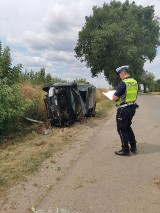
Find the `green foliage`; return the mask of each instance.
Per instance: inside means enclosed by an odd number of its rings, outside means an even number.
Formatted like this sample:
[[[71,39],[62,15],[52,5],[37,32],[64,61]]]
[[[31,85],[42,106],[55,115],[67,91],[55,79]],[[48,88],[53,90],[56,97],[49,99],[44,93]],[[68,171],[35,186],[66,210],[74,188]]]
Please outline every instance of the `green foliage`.
[[[18,64],[18,65],[13,67],[10,75],[11,77],[10,84],[13,85],[11,84],[16,84],[21,82],[22,75],[22,71],[23,67],[22,64]]]
[[[11,79],[10,72],[11,74],[11,58],[10,51],[9,47],[6,47],[3,51],[1,46],[0,50],[1,54],[0,52],[0,78],[5,79],[3,78],[10,79]]]
[[[138,81],[142,72],[143,74],[143,66],[146,60],[152,61],[156,55],[156,49],[159,43],[159,32],[160,28],[158,18],[154,17],[154,6],[149,6],[145,7],[136,5],[135,2],[129,3],[128,0],[123,3],[114,1],[112,1],[108,4],[104,3],[103,7],[93,7],[93,15],[86,17],[86,22],[83,28],[79,33],[79,37],[75,48],[76,56],[81,62],[86,61],[86,66],[91,68],[91,72],[93,77],[98,75],[98,73],[104,72],[104,74],[109,83],[115,86],[117,83],[117,79],[118,77],[114,71],[118,67],[122,65],[128,64],[132,70],[132,74]]]
[[[155,81],[154,86],[154,91],[156,92],[160,92],[160,79],[159,79]]]
[[[47,74],[46,75],[45,68],[41,68],[39,71],[35,72],[33,70],[27,71],[27,70],[23,73],[21,73],[21,82],[25,82],[32,83],[34,85],[43,85],[44,83],[48,83],[53,82],[51,83],[61,82],[65,82],[65,81],[61,79],[56,77],[52,77],[49,73]]]
[[[53,82],[54,83],[62,81],[60,82],[64,81],[63,80],[59,78],[53,78],[50,74],[46,74],[45,72],[45,68],[41,68],[40,70],[36,72],[32,70],[23,72],[23,65],[21,64],[15,65],[12,69],[12,65],[11,61],[12,61],[10,53],[10,49],[11,48],[7,47],[3,49],[0,41],[0,79],[5,79],[6,84],[10,85],[10,86],[18,83],[27,82],[31,83],[34,85],[41,85],[45,83]]]
[[[155,79],[154,81],[155,77],[154,74],[146,71],[145,73],[144,71],[140,79],[140,83],[143,84],[144,91],[145,93],[148,92],[152,92],[154,89]]]
[[[32,105],[32,102],[28,100],[22,100],[20,90],[21,92],[21,90],[20,86],[16,85],[10,86],[1,81],[0,84],[0,136],[8,134],[14,131],[18,128],[19,128],[19,122],[20,122],[22,118],[24,118],[26,110]]]
[[[86,79],[80,78],[81,79],[76,79],[75,82],[78,83],[87,83]]]
[[[63,80],[58,78],[54,78],[49,74],[45,74],[45,68],[41,68],[39,71],[35,72],[32,70],[23,72],[23,68],[22,63],[12,67],[12,61],[9,46],[3,49],[0,41],[0,137],[4,136],[20,131],[22,132],[23,124],[25,123],[23,119],[25,116],[29,116],[33,118],[44,118],[43,109],[44,103],[43,96],[43,92],[40,88],[41,93],[36,89],[32,91],[35,85],[39,85],[41,89],[42,84],[50,82],[55,83]],[[28,93],[34,92],[34,99],[31,97],[26,98],[22,91],[21,95],[21,86],[28,85],[32,84],[31,88],[28,88]],[[46,116],[46,110],[45,112],[45,118]]]
[[[10,53],[10,49],[11,48],[7,47],[3,49],[2,50],[2,46],[0,42],[0,79],[5,79],[5,82],[9,85],[11,86],[12,85],[20,82],[21,81],[22,69],[23,68],[22,64],[18,64],[18,65],[13,67],[12,69],[12,66],[11,61],[12,61]]]

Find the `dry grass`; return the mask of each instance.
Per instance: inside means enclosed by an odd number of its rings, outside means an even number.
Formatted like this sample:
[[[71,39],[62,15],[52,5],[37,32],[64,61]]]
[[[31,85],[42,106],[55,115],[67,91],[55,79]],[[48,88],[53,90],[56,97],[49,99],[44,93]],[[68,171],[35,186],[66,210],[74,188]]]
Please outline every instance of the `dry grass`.
[[[160,95],[160,92],[152,92],[149,94],[156,95]]]
[[[52,129],[50,134],[46,136],[42,134],[37,134],[37,132],[33,132],[29,135],[22,139],[22,137],[15,140],[11,140],[6,143],[1,144],[0,149],[1,154],[0,155],[0,173],[1,171],[0,180],[0,190],[2,190],[13,185],[13,184],[18,183],[18,181],[23,179],[29,174],[34,172],[38,170],[41,165],[44,161],[55,153],[60,150],[65,146],[71,143],[72,136],[69,131],[69,129],[58,129],[54,128],[56,129]]]
[[[114,105],[113,101],[107,100],[100,102],[97,103],[96,110],[96,117],[103,117],[108,115],[108,113]]]
[[[107,97],[103,95],[102,92],[107,92],[107,89],[101,88],[99,89],[97,89],[96,94],[96,102],[97,100],[96,109],[96,113],[97,117],[102,116],[108,115],[107,114],[107,112],[113,107],[114,103],[115,102],[108,100],[110,99],[105,98]]]
[[[40,86],[34,86],[31,84],[25,84],[23,85],[22,86],[22,92],[21,90],[22,97],[32,100],[37,109],[37,114],[42,115],[45,113],[46,116],[45,109],[44,99],[45,93]]]
[[[39,97],[39,87],[38,86],[34,86],[31,84],[23,84],[22,86],[22,90],[21,91],[22,97],[30,99],[33,101],[37,98],[38,95]]]
[[[107,89],[103,88],[100,88],[96,90],[96,99],[97,103],[100,103],[107,100],[106,96],[103,95],[102,92],[107,92]]]
[[[71,144],[74,140],[74,134],[72,130],[72,126],[68,128],[55,128],[51,129],[50,135],[43,135],[43,130],[46,129],[46,126],[38,126],[40,125],[34,127],[34,131],[26,136],[21,137],[14,139],[6,140],[0,144],[0,191],[1,191],[17,183],[21,180],[24,180],[27,175],[37,171],[42,164],[45,160],[53,155],[60,150],[61,150],[67,145]],[[108,112],[113,105],[113,102],[109,100],[101,93],[107,89],[97,89],[97,98],[96,117],[92,119],[97,119],[97,117],[106,116]],[[34,101],[38,97],[39,102],[41,106],[40,106],[39,110],[43,110],[43,94],[38,87],[34,87],[30,85],[25,85],[22,90],[22,95],[31,99]]]

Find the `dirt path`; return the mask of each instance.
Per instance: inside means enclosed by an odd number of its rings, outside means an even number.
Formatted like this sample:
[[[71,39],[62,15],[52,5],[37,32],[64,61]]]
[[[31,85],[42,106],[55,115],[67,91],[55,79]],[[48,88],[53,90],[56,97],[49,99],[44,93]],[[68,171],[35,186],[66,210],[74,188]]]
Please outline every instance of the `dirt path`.
[[[32,210],[38,213],[96,213],[131,213],[135,212],[142,213],[160,213],[160,189],[154,183],[154,179],[160,176],[160,144],[159,140],[160,134],[160,97],[144,95],[138,97],[138,102],[140,106],[134,119],[133,126],[137,137],[138,145],[138,154],[124,157],[115,155],[114,151],[120,148],[119,138],[116,131],[115,114],[114,110],[109,119],[99,120],[100,121],[91,120],[90,125],[80,125],[81,131],[81,136],[77,131],[77,141],[64,151],[58,154],[51,160],[45,163],[40,171],[33,177],[29,177],[27,182],[13,188],[5,199],[1,203],[2,208],[0,208],[1,213],[24,213]],[[53,168],[53,160],[61,170]]]

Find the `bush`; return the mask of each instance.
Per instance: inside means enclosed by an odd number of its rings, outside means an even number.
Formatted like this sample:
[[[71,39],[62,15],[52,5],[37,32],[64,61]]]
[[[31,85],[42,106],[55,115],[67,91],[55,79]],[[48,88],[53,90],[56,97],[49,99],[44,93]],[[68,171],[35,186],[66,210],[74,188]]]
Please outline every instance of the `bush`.
[[[11,86],[7,85],[6,84],[1,82],[0,91],[0,136],[6,135],[11,133],[17,129],[19,128],[20,122],[24,117],[25,115],[25,113],[31,106],[33,104],[31,100],[27,99],[22,99],[21,94],[21,88],[19,85],[15,85]]]

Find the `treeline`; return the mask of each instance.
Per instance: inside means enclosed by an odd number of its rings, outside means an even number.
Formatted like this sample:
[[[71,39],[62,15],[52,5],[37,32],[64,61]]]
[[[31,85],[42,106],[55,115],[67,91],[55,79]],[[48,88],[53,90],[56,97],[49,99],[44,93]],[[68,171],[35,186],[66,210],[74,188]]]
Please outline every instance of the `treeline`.
[[[27,70],[23,71],[22,63],[12,67],[12,61],[9,47],[2,48],[2,45],[0,41],[0,137],[8,135],[17,132],[25,131],[26,128],[24,120],[26,116],[30,116],[33,118],[40,118],[44,117],[43,111],[44,107],[43,99],[44,95],[42,89],[42,84],[49,82],[53,82],[53,83],[61,81],[65,81],[56,77],[54,78],[49,74],[45,74],[45,68],[41,68],[39,71]]]
[[[152,91],[156,92],[160,92],[160,79],[159,79],[155,81],[154,84],[154,90]]]
[[[55,78],[50,75],[49,73],[47,74],[46,75],[45,68],[41,68],[39,71],[27,70],[23,71],[23,65],[21,64],[15,65],[12,69],[12,65],[11,61],[12,61],[9,47],[2,49],[2,46],[0,42],[0,79],[4,81],[5,81],[6,84],[11,85],[19,83],[29,82],[33,84],[38,85],[48,82],[53,82],[53,83],[61,81],[65,81],[61,79],[56,77]]]
[[[160,79],[156,80],[155,81],[155,77],[154,74],[146,71],[144,71],[139,80],[139,85],[143,85],[141,86],[143,87],[139,86],[141,87],[139,89],[143,91],[144,93],[151,92],[160,92]]]
[[[30,117],[34,119],[46,119],[46,113],[43,98],[44,98],[44,94],[42,90],[42,84],[50,82],[54,83],[59,82],[65,82],[64,80],[56,77],[52,77],[50,74],[46,74],[45,68],[41,68],[39,71],[29,70],[24,71],[22,63],[12,67],[12,61],[9,47],[2,48],[2,45],[0,41],[0,137],[4,136],[9,135],[16,132],[23,132],[27,130],[25,117]],[[151,91],[160,92],[160,79],[155,81],[155,76],[149,72],[144,72],[140,80],[139,85],[144,85],[138,89],[145,91],[146,92],[153,92]],[[86,83],[86,79],[75,79],[76,82],[81,83]]]

